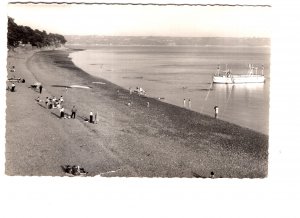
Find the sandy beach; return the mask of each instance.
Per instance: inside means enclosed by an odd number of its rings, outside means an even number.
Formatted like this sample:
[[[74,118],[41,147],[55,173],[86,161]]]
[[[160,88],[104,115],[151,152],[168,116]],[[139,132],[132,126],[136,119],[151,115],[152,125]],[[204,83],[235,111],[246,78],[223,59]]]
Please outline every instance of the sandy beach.
[[[212,170],[217,178],[262,178],[267,176],[268,168],[268,136],[236,125],[153,99],[134,94],[130,95],[129,91],[107,81],[91,76],[75,66],[68,57],[70,50],[28,51],[20,51],[8,54],[8,66],[14,65],[17,73],[8,73],[8,77],[14,76],[24,78],[26,83],[16,83],[16,92],[7,91],[6,128],[6,175],[49,176],[65,176],[62,165],[80,165],[88,171],[90,176],[100,175],[107,177],[115,176],[128,177],[209,177]],[[59,119],[59,109],[46,109],[44,101],[47,97],[54,97],[58,98],[63,95],[65,112],[70,115],[73,104],[78,108],[76,119]],[[91,110],[94,114],[98,112],[99,120],[97,124],[86,122]],[[29,87],[36,82],[41,82],[44,88],[42,94]],[[38,103],[34,100],[38,97],[43,101]],[[81,88],[75,86],[86,86],[90,89]]]

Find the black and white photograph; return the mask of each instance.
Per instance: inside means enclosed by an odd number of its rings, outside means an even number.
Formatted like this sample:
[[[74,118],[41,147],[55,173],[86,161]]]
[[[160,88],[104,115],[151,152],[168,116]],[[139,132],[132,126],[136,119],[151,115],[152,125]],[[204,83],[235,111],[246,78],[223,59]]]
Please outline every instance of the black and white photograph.
[[[21,202],[33,193],[36,203],[45,192],[56,199],[55,193],[64,194],[72,207],[67,210],[67,202],[56,203],[60,209],[71,212],[66,217],[82,216],[93,217],[96,207],[88,208],[82,199],[90,199],[90,192],[103,202],[102,209],[109,213],[121,212],[135,206],[131,202],[141,202],[135,208],[144,212],[134,213],[132,217],[195,217],[195,210],[186,210],[178,200],[190,202],[189,207],[196,209],[199,205],[190,196],[203,200],[206,206],[205,217],[222,217],[223,212],[229,217],[266,217],[268,208],[280,208],[279,199],[283,201],[296,194],[297,190],[285,192],[281,189],[271,192],[271,181],[275,178],[288,183],[284,187],[293,187],[297,181],[287,179],[299,173],[294,171],[297,154],[284,145],[292,147],[297,132],[289,129],[295,127],[298,120],[297,79],[288,75],[293,64],[297,64],[296,57],[285,48],[293,44],[294,50],[298,47],[288,40],[278,46],[278,40],[288,36],[292,39],[297,35],[288,35],[281,26],[295,27],[294,20],[283,15],[295,12],[283,10],[282,16],[288,21],[276,19],[279,9],[268,1],[218,1],[214,2],[192,1],[183,2],[174,0],[169,2],[151,1],[116,2],[110,1],[48,1],[44,2],[8,1],[5,5],[5,14],[1,16],[1,30],[5,39],[1,57],[1,70],[4,105],[3,132],[3,172],[6,182],[16,187],[9,190],[8,202],[12,202],[19,192],[26,192],[16,202]],[[108,205],[119,198],[119,194],[130,196],[129,200],[113,206]],[[167,212],[157,213],[147,206],[150,201]],[[263,204],[264,196],[279,200],[274,203]],[[237,203],[243,202],[238,196],[248,198],[239,209]],[[45,217],[59,217],[52,211]],[[293,167],[281,162],[285,157]],[[237,204],[226,206],[230,198]],[[11,214],[23,215],[20,209]],[[249,215],[239,211],[247,208]],[[24,187],[30,185],[31,189],[23,190],[22,182]],[[286,124],[291,117],[294,124]],[[21,206],[25,211],[30,210],[25,206]],[[259,210],[264,212],[256,216]],[[285,213],[276,213],[279,217]],[[168,203],[165,208],[163,202]]]
[[[81,4],[30,4],[10,3],[8,7],[7,58],[6,162],[5,169],[7,175],[39,176],[86,176],[125,177],[264,178],[268,176],[268,126],[270,66],[270,6],[252,7],[172,5],[163,6],[159,5]]]

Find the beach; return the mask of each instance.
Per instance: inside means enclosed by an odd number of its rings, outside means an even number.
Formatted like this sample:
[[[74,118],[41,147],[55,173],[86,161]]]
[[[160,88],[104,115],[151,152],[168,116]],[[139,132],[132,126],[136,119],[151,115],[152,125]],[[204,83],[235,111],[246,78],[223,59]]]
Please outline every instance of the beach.
[[[16,92],[7,91],[6,128],[6,175],[39,176],[65,176],[62,165],[79,165],[88,171],[90,176],[119,177],[190,177],[204,178],[209,177],[213,171],[215,178],[263,178],[267,176],[268,170],[268,136],[249,129],[183,108],[162,102],[156,99],[134,94],[108,81],[90,75],[75,66],[67,55],[74,50],[27,51],[8,53],[8,66],[14,65],[16,69],[15,77],[25,78],[26,83],[16,83]],[[71,108],[75,105],[78,109],[76,119],[59,119],[59,109],[46,109],[44,101],[46,97],[63,96],[65,112],[71,115]],[[98,114],[99,122],[95,124],[87,122],[90,111]],[[44,86],[41,94],[29,86],[39,81]],[[39,103],[35,101],[38,96],[43,101]],[[8,77],[13,76],[9,73]]]

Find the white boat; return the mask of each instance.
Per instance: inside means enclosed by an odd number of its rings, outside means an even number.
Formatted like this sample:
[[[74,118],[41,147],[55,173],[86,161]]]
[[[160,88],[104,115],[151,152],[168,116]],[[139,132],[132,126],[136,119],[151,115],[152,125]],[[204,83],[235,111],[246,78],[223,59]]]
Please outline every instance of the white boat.
[[[235,74],[235,75],[231,73],[231,70],[226,69],[221,75],[220,71],[220,67],[218,65],[217,72],[214,74],[213,79],[213,83],[226,84],[230,84],[249,83],[264,83],[265,79],[263,72],[264,68],[262,65],[261,73],[259,74],[257,73],[258,67],[254,67],[254,66],[249,64],[249,69],[247,74]],[[254,70],[255,68],[256,72],[254,74]]]

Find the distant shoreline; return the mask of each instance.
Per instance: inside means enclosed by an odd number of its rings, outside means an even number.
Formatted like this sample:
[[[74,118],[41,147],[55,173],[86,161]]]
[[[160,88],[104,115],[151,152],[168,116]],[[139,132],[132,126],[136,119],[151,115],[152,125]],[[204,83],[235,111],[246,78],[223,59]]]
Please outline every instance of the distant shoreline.
[[[95,45],[121,45],[128,46],[132,45],[149,46],[196,46],[200,47],[205,46],[260,46],[271,46],[271,38],[267,38],[263,37],[262,38],[256,37],[179,37],[157,36],[112,36],[90,35],[84,35],[80,36],[76,35],[64,35],[67,40],[67,44],[77,44],[88,45],[86,44]]]
[[[68,48],[76,50],[86,50],[78,47],[82,46],[83,47],[98,47],[96,46],[103,47],[193,47],[197,48],[206,47],[204,48],[211,47],[226,47],[245,48],[253,47],[260,48],[271,48],[271,45],[142,45],[134,44],[130,45],[114,44],[111,45],[107,44],[68,44],[68,42],[65,46]]]

